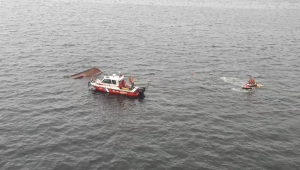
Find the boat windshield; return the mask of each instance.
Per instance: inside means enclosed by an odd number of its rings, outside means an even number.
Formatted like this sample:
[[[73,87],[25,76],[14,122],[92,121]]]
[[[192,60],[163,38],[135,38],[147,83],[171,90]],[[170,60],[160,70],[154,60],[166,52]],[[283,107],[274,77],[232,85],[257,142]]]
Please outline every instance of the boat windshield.
[[[105,79],[101,82],[103,83],[110,84],[112,84],[112,83],[111,79]]]

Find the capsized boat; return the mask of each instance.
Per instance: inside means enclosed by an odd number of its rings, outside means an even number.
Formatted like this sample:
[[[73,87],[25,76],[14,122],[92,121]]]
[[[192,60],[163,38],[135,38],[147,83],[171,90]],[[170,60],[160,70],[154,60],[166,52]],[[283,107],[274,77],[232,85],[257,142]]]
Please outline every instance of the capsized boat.
[[[82,72],[72,75],[69,77],[76,79],[86,77],[90,77],[101,73],[101,70],[97,68],[92,68],[87,70],[86,70]]]
[[[131,96],[143,96],[145,91],[146,87],[141,87],[135,86],[133,80],[131,76],[129,78],[129,84],[126,84],[124,77],[120,72],[120,75],[113,74],[112,76],[104,76],[104,78],[100,79],[94,78],[94,76],[88,84],[88,86],[92,86],[97,90],[104,92],[111,93],[126,95]]]

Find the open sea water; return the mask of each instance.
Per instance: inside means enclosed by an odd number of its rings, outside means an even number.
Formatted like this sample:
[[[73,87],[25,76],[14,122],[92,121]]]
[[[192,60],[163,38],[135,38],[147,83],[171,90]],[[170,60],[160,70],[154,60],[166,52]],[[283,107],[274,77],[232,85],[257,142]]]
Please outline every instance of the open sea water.
[[[126,170],[184,170],[266,170],[300,170],[300,165],[300,40],[300,0],[205,0],[201,1],[191,0],[37,0],[0,0],[0,147],[0,170],[103,170],[107,169]],[[137,99],[90,90],[87,86],[89,78],[73,79],[65,77],[96,66],[104,72],[100,76],[121,72],[126,76],[133,76],[136,85],[146,85],[145,98]],[[253,90],[242,90],[240,86],[248,80],[250,75],[265,87]]]

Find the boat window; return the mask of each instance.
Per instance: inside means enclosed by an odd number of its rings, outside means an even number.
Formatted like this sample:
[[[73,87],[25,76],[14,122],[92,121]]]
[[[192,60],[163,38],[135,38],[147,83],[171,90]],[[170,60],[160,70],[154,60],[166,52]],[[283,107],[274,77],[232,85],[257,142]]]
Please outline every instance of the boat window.
[[[116,85],[116,80],[112,80],[112,84]]]
[[[111,84],[111,80],[109,79],[104,79],[102,82],[102,83]]]

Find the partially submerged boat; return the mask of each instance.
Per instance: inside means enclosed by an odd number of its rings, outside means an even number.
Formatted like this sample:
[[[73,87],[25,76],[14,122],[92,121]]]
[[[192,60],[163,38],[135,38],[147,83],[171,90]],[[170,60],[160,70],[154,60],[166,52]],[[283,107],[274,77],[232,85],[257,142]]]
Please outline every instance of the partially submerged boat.
[[[135,86],[133,80],[131,76],[129,78],[129,84],[126,84],[124,77],[120,72],[120,75],[113,74],[112,76],[103,76],[105,77],[101,79],[95,78],[93,77],[89,83],[88,82],[88,86],[92,86],[97,90],[104,92],[111,93],[126,95],[131,96],[144,96],[144,94],[146,87],[141,87]]]
[[[72,78],[77,79],[85,77],[90,77],[101,73],[101,70],[97,68],[92,68],[84,71],[70,76]]]

